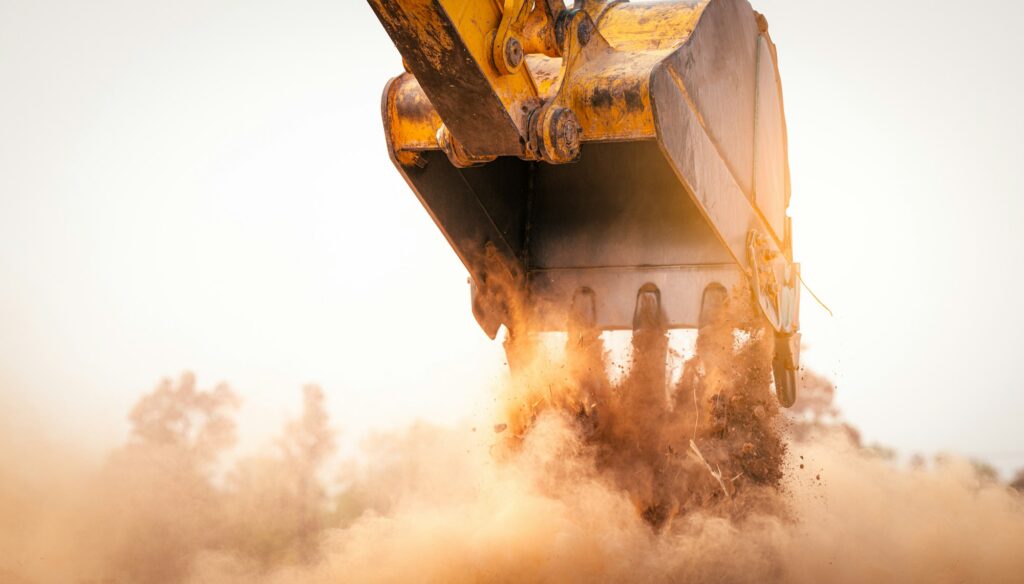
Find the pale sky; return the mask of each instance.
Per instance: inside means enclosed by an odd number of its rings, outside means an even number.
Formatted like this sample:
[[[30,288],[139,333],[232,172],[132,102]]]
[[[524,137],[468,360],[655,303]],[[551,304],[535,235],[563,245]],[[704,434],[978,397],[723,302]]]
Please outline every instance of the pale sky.
[[[447,424],[486,407],[502,374],[502,347],[484,336],[470,314],[465,270],[387,158],[378,110],[382,85],[402,68],[398,55],[365,2],[349,0],[231,1],[0,0],[0,403],[12,404],[24,419],[45,419],[61,440],[104,448],[123,438],[129,405],[162,377],[194,370],[203,386],[226,380],[244,396],[242,438],[264,436],[299,407],[299,386],[314,381],[326,388],[334,420],[351,442],[371,429],[397,427],[418,418]],[[802,314],[808,364],[838,381],[841,408],[866,437],[907,452],[948,450],[987,457],[1005,470],[1024,465],[1024,388],[1017,370],[1020,349],[1024,200],[1024,114],[1018,104],[1024,80],[1018,37],[1024,11],[1016,1],[900,1],[871,5],[825,1],[758,0],[778,47],[789,127],[796,251],[806,280],[837,314],[831,319],[805,293]]]

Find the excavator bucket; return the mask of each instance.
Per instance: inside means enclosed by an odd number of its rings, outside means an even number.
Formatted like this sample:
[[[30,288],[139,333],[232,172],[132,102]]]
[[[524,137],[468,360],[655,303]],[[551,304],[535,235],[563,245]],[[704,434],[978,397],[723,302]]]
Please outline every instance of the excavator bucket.
[[[570,9],[560,0],[368,0],[402,56],[406,72],[391,80],[384,91],[382,111],[390,157],[470,272],[473,314],[491,339],[502,325],[514,327],[506,291],[493,277],[496,260],[528,301],[530,328],[560,331],[575,327],[609,330],[635,329],[655,323],[662,328],[698,328],[727,291],[744,283],[775,333],[775,382],[780,404],[788,406],[795,400],[798,351],[799,268],[792,257],[786,130],[776,52],[765,19],[744,0],[579,1]]]

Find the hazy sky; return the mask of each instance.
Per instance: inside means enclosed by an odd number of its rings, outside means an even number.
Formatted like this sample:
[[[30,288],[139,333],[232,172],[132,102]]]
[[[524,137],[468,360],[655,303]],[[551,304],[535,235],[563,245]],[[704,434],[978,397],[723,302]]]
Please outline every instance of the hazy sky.
[[[365,2],[349,0],[231,1],[0,0],[0,402],[14,403],[24,419],[47,419],[65,441],[103,446],[122,438],[129,405],[162,377],[194,370],[204,386],[227,380],[245,397],[243,433],[256,437],[299,407],[299,386],[312,380],[326,387],[334,419],[352,441],[369,429],[405,424],[414,419],[453,421],[486,404],[501,373],[502,349],[483,335],[470,315],[465,271],[387,158],[379,116],[381,87],[402,67],[397,53]],[[805,293],[802,313],[808,363],[838,381],[841,407],[867,437],[907,451],[953,450],[988,457],[1005,469],[1024,465],[1024,387],[1019,378],[1024,200],[1024,113],[1019,105],[1024,76],[1018,40],[1024,11],[1016,1],[897,1],[872,5],[828,1],[762,0],[753,5],[767,15],[778,48],[789,126],[796,249],[806,280],[837,314],[831,319]]]

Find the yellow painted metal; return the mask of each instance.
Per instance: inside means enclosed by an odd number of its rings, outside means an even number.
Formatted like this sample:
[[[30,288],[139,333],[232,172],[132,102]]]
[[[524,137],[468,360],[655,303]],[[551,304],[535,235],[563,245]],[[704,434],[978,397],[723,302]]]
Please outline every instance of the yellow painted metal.
[[[691,5],[661,2],[645,4],[618,4],[611,7],[601,15],[597,24],[602,33],[614,48],[621,51],[670,51],[683,43],[694,29],[707,2],[695,3]]]
[[[534,103],[538,96],[538,91],[527,68],[521,67],[512,73],[506,74],[496,68],[492,58],[492,39],[502,20],[502,10],[496,2],[479,0],[440,0],[441,5],[453,22],[475,61],[485,73],[495,92],[521,132],[525,134],[527,121],[523,106]]]
[[[502,10],[502,17],[496,31],[492,31],[488,36],[491,41],[491,60],[497,70],[503,74],[510,74],[518,71],[522,64],[522,47],[518,37],[522,33],[522,29],[530,12],[528,0],[504,0],[504,6]],[[513,62],[510,53],[510,49],[513,43],[518,47],[518,62]]]
[[[385,118],[388,122],[387,133],[397,152],[410,152],[437,149],[436,133],[442,122],[414,76],[405,72],[390,84],[384,100]]]
[[[649,91],[650,76],[657,63],[686,40],[695,27],[708,1],[690,2],[624,3],[589,2],[583,7],[596,22],[598,41],[578,50],[579,58],[563,67],[563,58],[548,56],[554,53],[547,35],[552,35],[551,24],[542,20],[538,3],[524,26],[515,30],[527,54],[522,65],[510,73],[502,72],[494,63],[495,36],[502,34],[502,8],[509,4],[513,10],[524,6],[521,1],[438,0],[522,135],[526,136],[529,113],[543,100],[550,102],[556,99],[574,112],[580,123],[583,141],[612,141],[650,139],[656,135]],[[437,136],[441,121],[437,114],[423,110],[431,105],[426,97],[412,95],[421,90],[408,75],[396,81],[394,111],[389,111],[390,121],[389,136],[396,151],[438,149]],[[422,20],[414,25],[429,27],[433,15],[423,11]],[[511,17],[505,24],[506,32],[513,23]]]
[[[708,290],[727,290],[747,279],[757,305],[775,332],[774,372],[780,404],[793,404],[799,360],[799,264],[793,264],[791,223],[786,214],[790,188],[784,107],[775,51],[765,20],[744,0],[664,0],[657,2],[578,0],[567,10],[560,0],[368,0],[407,62],[407,72],[389,82],[383,103],[385,129],[392,159],[471,273],[474,316],[490,337],[512,321],[501,294],[488,287],[490,249],[502,269],[514,274],[532,309],[544,314],[531,325],[539,330],[571,330],[581,292],[593,299],[589,326],[602,330],[637,328],[640,295],[652,289],[660,293],[658,307],[668,328],[701,326]]]
[[[621,52],[605,46],[586,53],[585,57],[566,69],[568,76],[563,75],[563,82],[568,81],[561,97],[576,114],[582,127],[584,141],[608,141],[641,139],[653,137],[655,132],[649,92],[649,78],[651,70],[663,56],[646,52]]]

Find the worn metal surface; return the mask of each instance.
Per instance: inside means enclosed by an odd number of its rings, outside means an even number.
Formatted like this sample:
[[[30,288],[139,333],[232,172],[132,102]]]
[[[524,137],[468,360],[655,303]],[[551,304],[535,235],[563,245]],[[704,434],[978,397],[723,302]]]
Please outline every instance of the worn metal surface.
[[[500,9],[493,1],[457,0],[368,0],[403,57],[405,63],[440,116],[466,150],[475,155],[517,155],[522,152],[526,123],[523,103],[537,99],[536,89],[527,71],[523,68],[513,75],[498,75],[490,63],[490,47],[485,38],[497,27],[501,17]]]
[[[518,274],[536,306],[545,306],[544,328],[562,329],[581,288],[590,290],[597,326],[606,329],[631,327],[636,291],[647,281],[659,287],[670,327],[697,326],[704,289],[713,283],[729,286],[751,275],[748,236],[759,233],[773,258],[764,273],[792,271],[787,209],[789,188],[784,115],[775,52],[764,20],[743,0],[668,1],[655,3],[585,2],[561,21],[561,57],[554,57],[542,26],[506,22],[507,30],[531,50],[515,72],[499,71],[491,60],[503,5],[523,8],[523,2],[472,2],[468,0],[370,0],[413,72],[394,79],[385,98],[384,115],[392,157],[472,274],[480,273],[483,246],[490,243]],[[535,161],[521,142],[530,140],[528,117],[542,105],[564,107],[578,119],[582,145],[577,163],[553,165]],[[443,123],[468,154],[501,154],[497,160],[472,168],[456,168],[438,151],[437,134]],[[786,289],[787,300],[795,304],[797,290]],[[517,143],[508,153],[512,131]],[[596,22],[592,34],[582,28]]]
[[[754,158],[755,162],[754,197],[756,205],[761,211],[773,233],[780,240],[787,240],[785,216],[789,201],[790,184],[789,179],[789,168],[786,160],[787,144],[781,90],[774,54],[769,39],[763,36],[758,41],[757,96],[755,119],[756,132]]]
[[[395,128],[389,115],[405,96],[410,82],[408,76],[399,76],[386,85],[381,106],[385,124],[385,134],[392,160],[434,221],[474,277],[480,274],[484,246],[489,243],[504,257],[514,264],[524,246],[529,180],[528,163],[513,157],[504,157],[482,166],[462,169],[454,167],[443,153],[435,149],[416,152],[413,158],[394,148],[393,139]]]
[[[655,141],[585,144],[579,163],[562,166],[536,164],[531,204],[528,259],[530,269],[722,264],[734,261],[677,177]]]
[[[529,272],[529,287],[537,309],[538,325],[543,330],[564,330],[570,313],[573,294],[584,287],[593,290],[596,327],[602,330],[632,330],[636,296],[641,287],[650,282],[662,290],[662,304],[667,328],[696,328],[700,325],[701,305],[704,291],[708,286],[719,285],[730,289],[744,280],[744,271],[734,264],[715,265],[630,267],[586,270],[581,269],[533,270]]]
[[[648,89],[651,70],[675,47],[687,40],[708,0],[658,3],[586,2],[583,14],[601,22],[596,29],[604,46],[588,48],[586,57],[572,67],[571,83],[567,83],[561,55],[551,47],[554,26],[542,17],[556,2],[538,2],[525,27],[512,29],[512,20],[504,22],[497,3],[474,0],[368,0],[442,121],[468,154],[479,157],[510,155],[530,158],[524,147],[528,137],[528,120],[535,109],[556,98],[563,84],[567,86],[562,99],[580,120],[583,140],[598,141],[647,139],[655,136]],[[433,128],[411,127],[395,136],[396,148],[415,150],[434,139],[441,122]],[[510,32],[520,35],[520,45],[527,54],[521,66],[510,71],[504,53],[495,48]],[[527,5],[519,1],[503,0],[515,10]],[[500,66],[494,62],[496,52],[502,59]]]
[[[438,146],[436,138],[437,131],[442,123],[439,115],[420,87],[419,83],[413,75],[405,73],[391,80],[385,90],[382,112],[390,151],[405,161],[412,161],[420,150],[436,150]]]
[[[517,286],[534,318],[525,320],[540,330],[589,330],[698,327],[727,290],[746,281],[758,306],[776,332],[775,375],[780,404],[793,402],[799,361],[799,266],[792,261],[790,222],[786,214],[790,191],[785,122],[775,47],[767,33],[767,22],[744,0],[679,0],[653,3],[583,0],[564,12],[556,0],[531,5],[527,0],[369,0],[411,70],[388,84],[382,108],[390,156],[471,274],[473,314],[490,337],[512,320],[500,286]]]
[[[618,3],[611,6],[596,18],[599,27],[614,48],[625,51],[663,51],[675,49],[687,39],[695,27],[707,3],[707,0],[684,1],[649,3]]]
[[[585,144],[579,163],[561,166],[535,163],[528,220],[526,260],[532,296],[542,308],[544,327],[558,330],[574,290],[583,286],[593,290],[597,301],[597,322],[601,329],[629,329],[632,323],[633,297],[640,285],[651,281],[664,291],[662,302],[670,328],[696,326],[702,290],[713,281],[732,287],[743,274],[674,173],[655,141]]]

